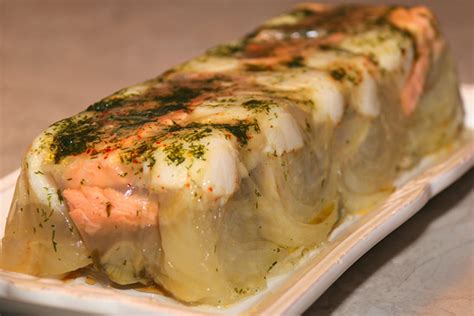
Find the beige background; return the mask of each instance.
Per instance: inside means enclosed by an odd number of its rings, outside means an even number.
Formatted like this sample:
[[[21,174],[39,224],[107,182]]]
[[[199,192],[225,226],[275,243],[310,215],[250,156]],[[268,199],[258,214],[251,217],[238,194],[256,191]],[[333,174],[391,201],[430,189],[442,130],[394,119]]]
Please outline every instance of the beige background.
[[[114,1],[68,0],[62,1],[0,0],[0,177],[19,166],[20,160],[32,138],[48,125],[66,116],[73,115],[95,101],[123,87],[157,75],[171,66],[198,54],[214,44],[235,38],[249,31],[264,19],[290,8],[297,1],[245,0],[218,0],[142,1],[122,0]],[[348,271],[309,309],[308,314],[327,315],[398,315],[402,314],[435,315],[473,315],[474,305],[474,196],[472,187],[473,171],[429,203],[421,212],[373,249]],[[462,82],[474,83],[474,0],[424,1],[437,13],[456,57]],[[405,4],[420,3],[420,1],[397,1]]]

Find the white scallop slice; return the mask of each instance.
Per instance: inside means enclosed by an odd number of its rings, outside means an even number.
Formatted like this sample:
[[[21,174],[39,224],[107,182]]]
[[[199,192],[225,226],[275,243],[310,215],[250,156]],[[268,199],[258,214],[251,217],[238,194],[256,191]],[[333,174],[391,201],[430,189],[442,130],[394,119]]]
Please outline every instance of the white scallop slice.
[[[275,108],[266,119],[259,120],[260,128],[266,139],[266,145],[264,149],[264,153],[272,153],[279,156],[286,152],[289,152],[300,148],[304,145],[302,134],[296,121],[292,115],[280,108]]]
[[[348,55],[342,52],[334,51],[325,51],[317,50],[312,52],[305,57],[305,64],[309,67],[319,69],[326,69],[332,64],[344,58],[350,57]]]
[[[185,154],[182,156],[186,159],[179,164],[170,162],[162,148],[156,150],[153,156],[156,162],[151,171],[152,187],[158,191],[165,189],[180,189],[189,184],[196,185],[205,193],[217,198],[224,197],[228,197],[234,193],[237,189],[241,176],[248,176],[246,168],[240,162],[235,141],[227,139],[224,133],[214,129],[210,135],[192,143],[179,141],[183,146]],[[193,156],[186,151],[192,145],[203,145],[205,149],[203,157],[198,158]]]
[[[210,192],[212,195],[221,197],[225,196],[227,197],[231,195],[237,190],[240,179],[239,168],[239,162],[238,153],[234,145],[228,140],[222,137],[211,137],[206,139],[207,147],[206,159],[203,173],[199,182],[204,190]]]
[[[243,107],[237,104],[228,105],[224,104],[220,105],[209,105],[204,103],[197,107],[196,107],[190,115],[190,120],[194,122],[207,123],[229,123],[234,122],[237,120],[247,120],[250,116],[249,111]]]
[[[411,66],[413,59],[413,50],[409,40],[397,32],[381,29],[378,29],[356,34],[345,38],[340,44],[339,47],[355,53],[363,54],[367,56],[374,56],[380,66],[387,71],[395,71],[400,70],[404,71],[407,67],[407,62]]]
[[[185,184],[188,180],[188,173],[185,162],[178,163],[174,163],[168,160],[165,152],[160,148],[154,152],[153,156],[155,161],[155,163],[150,173],[151,179],[151,184],[152,188],[158,191],[164,189],[178,189],[183,188]]]
[[[298,125],[292,115],[282,108],[274,103],[286,102],[282,100],[274,100],[266,98],[262,99],[262,96],[248,94],[234,97],[230,104],[222,101],[220,107],[217,101],[209,105],[203,104],[194,110],[193,114],[193,121],[209,123],[231,123],[237,120],[244,121],[248,121],[252,118],[257,120],[261,132],[253,134],[247,146],[250,150],[246,151],[244,160],[250,163],[250,165],[245,164],[252,169],[254,162],[258,160],[255,154],[262,150],[280,155],[284,153],[300,148],[303,144],[303,138]],[[268,102],[273,105],[266,111],[259,111],[255,113],[252,109],[247,109],[242,105],[248,100],[260,100]],[[264,137],[263,147],[260,138]]]
[[[198,57],[184,64],[179,69],[183,71],[204,72],[224,72],[234,70],[238,68],[240,63],[236,58],[228,57],[222,57],[203,55],[205,56]]]
[[[136,85],[125,88],[119,91],[118,94],[125,97],[128,96],[140,95],[146,92],[151,87],[147,84],[145,83],[141,83]]]
[[[303,71],[301,72],[293,71],[257,75],[257,82],[274,90],[291,91],[300,91],[308,96],[314,104],[315,108],[313,112],[314,119],[317,121],[323,121],[329,118],[335,123],[341,120],[344,110],[344,96],[336,82],[327,74],[321,71]]]
[[[365,57],[361,56],[353,56],[336,52],[316,52],[308,57],[306,62],[308,66],[329,70],[340,66],[344,68],[348,66],[358,70],[361,74],[361,82],[357,84],[353,84],[349,81],[345,81],[349,94],[350,100],[350,104],[360,114],[372,117],[378,116],[380,111],[380,104],[377,93],[377,84],[374,78],[367,70],[367,61]]]
[[[39,204],[48,205],[51,209],[60,210],[64,209],[64,205],[59,199],[57,192],[58,188],[53,178],[50,176],[45,168],[49,162],[52,162],[52,154],[44,148],[49,148],[49,144],[52,140],[52,136],[54,132],[54,127],[50,127],[42,133],[33,141],[32,145],[25,158],[27,163],[27,169],[24,171],[27,172],[30,188],[31,186],[31,193]]]
[[[356,110],[360,114],[372,117],[377,117],[380,112],[380,102],[378,97],[377,84],[371,75],[367,72],[364,72],[362,81],[351,89],[350,96],[351,104]]]
[[[290,25],[297,24],[301,19],[301,18],[295,15],[289,14],[284,14],[272,18],[266,21],[263,25],[269,27],[274,27],[284,25]]]

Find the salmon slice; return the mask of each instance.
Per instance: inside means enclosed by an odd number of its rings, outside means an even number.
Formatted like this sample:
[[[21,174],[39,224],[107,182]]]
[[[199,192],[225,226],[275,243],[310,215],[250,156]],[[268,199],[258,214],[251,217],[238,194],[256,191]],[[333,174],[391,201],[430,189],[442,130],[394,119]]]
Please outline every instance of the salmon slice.
[[[409,32],[413,35],[416,49],[418,57],[414,64],[401,92],[401,102],[403,110],[407,115],[413,112],[423,91],[428,71],[431,64],[431,58],[439,53],[443,45],[442,40],[438,38],[436,30],[431,22],[434,18],[432,13],[424,6],[409,8],[397,8],[391,13],[389,19],[393,23],[398,27]]]
[[[83,186],[79,189],[68,189],[64,190],[63,194],[70,209],[69,213],[76,226],[80,231],[90,235],[95,235],[99,230],[104,231],[126,228],[132,230],[144,226],[157,224],[158,207],[157,203],[153,203],[148,197],[136,194],[129,195],[110,188],[102,189],[98,187]]]

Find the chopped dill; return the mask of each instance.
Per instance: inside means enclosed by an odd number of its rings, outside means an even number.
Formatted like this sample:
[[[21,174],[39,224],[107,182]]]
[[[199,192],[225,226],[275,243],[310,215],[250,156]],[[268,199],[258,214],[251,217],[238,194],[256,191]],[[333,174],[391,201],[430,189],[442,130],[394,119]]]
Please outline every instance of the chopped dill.
[[[305,66],[304,62],[304,58],[301,56],[295,56],[293,59],[286,63],[286,66],[290,68],[300,68]]]
[[[188,152],[195,158],[205,160],[204,158],[203,158],[206,151],[206,149],[204,145],[200,144],[190,144]]]
[[[54,228],[52,231],[52,236],[51,241],[52,239],[52,245],[55,252],[57,252],[57,243],[55,239],[56,230]]]
[[[62,203],[63,205],[64,199],[61,193],[60,189],[57,189],[57,193],[56,191],[58,198],[59,201],[61,205]]]
[[[264,112],[268,113],[272,104],[273,105],[275,104],[271,101],[265,100],[252,99],[242,103],[242,106],[248,110],[252,111],[256,113]]]
[[[179,165],[185,161],[185,159],[184,155],[185,151],[182,143],[174,142],[164,147],[163,151],[167,154],[166,159],[169,164]]]
[[[267,271],[268,272],[272,270],[273,268],[277,263],[277,261],[274,261],[270,266]]]

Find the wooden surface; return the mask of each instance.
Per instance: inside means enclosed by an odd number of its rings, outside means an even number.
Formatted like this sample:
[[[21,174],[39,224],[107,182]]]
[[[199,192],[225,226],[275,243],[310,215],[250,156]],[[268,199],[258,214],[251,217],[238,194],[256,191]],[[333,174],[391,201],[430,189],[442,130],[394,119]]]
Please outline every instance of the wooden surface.
[[[196,55],[214,44],[236,38],[247,32],[264,19],[290,8],[297,1],[247,0],[214,0],[142,1],[122,0],[112,1],[68,0],[62,1],[0,0],[0,177],[18,167],[22,156],[31,140],[45,127],[62,118],[76,113],[95,101],[123,87],[155,76],[173,65]],[[413,315],[469,315],[474,309],[474,197],[472,186],[474,175],[472,171],[453,186],[429,203],[421,212],[373,249],[348,271],[307,311],[308,315]],[[425,1],[438,15],[455,55],[462,81],[474,83],[474,0]],[[397,1],[406,4],[416,1]]]

